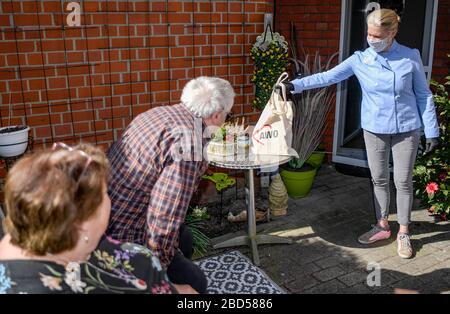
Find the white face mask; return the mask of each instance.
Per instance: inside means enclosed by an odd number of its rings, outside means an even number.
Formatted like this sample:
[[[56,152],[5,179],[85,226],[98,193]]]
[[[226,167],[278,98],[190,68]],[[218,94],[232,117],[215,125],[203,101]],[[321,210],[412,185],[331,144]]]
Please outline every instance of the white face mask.
[[[371,40],[368,38],[367,37],[367,41],[369,45],[374,51],[378,53],[384,51],[389,45],[389,37],[388,37],[381,40]]]

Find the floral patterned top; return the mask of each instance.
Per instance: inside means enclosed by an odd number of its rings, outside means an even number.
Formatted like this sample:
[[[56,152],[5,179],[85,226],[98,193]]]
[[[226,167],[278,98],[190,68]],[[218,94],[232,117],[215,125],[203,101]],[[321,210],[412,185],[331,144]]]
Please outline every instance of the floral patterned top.
[[[7,293],[11,294],[28,293],[46,294],[51,293],[67,294],[78,293],[86,294],[101,293],[111,293],[120,294],[131,293],[164,294],[176,293],[175,289],[170,282],[157,257],[154,256],[150,250],[142,246],[130,243],[121,243],[106,237],[91,255],[89,261],[80,263],[70,262],[66,267],[50,261],[26,260],[0,260],[0,294]]]

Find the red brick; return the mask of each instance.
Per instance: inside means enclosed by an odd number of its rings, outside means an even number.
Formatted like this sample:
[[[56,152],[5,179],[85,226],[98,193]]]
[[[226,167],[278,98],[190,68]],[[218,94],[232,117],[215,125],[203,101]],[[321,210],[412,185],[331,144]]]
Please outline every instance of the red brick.
[[[69,64],[72,63],[80,63],[85,61],[83,52],[69,52],[71,51],[67,52],[67,61]]]
[[[64,136],[73,134],[71,125],[67,124],[62,124],[64,125],[56,125],[52,128],[54,128],[54,134],[57,136]]]
[[[87,110],[85,111],[76,111],[72,112],[73,121],[78,121],[76,122],[83,121],[90,121],[95,118],[93,115],[92,110]]]
[[[42,42],[42,50],[45,51],[64,51],[65,48],[63,40],[47,40]],[[67,47],[67,42],[66,44],[66,49]],[[41,47],[40,44],[39,47]]]
[[[69,11],[66,11],[67,5],[67,3],[64,7],[64,10],[62,10],[61,5],[61,1],[42,1],[42,5],[44,13],[45,12],[60,13],[63,11],[69,13]],[[34,0],[33,2],[35,2]]]
[[[48,90],[45,92],[41,92],[41,96],[43,97],[43,100],[53,101],[54,100],[64,100],[70,97],[67,89],[56,89],[54,90]]]
[[[82,37],[82,33],[83,33],[81,28],[67,28],[64,30],[65,34],[65,38],[77,38]]]
[[[86,12],[94,12],[99,11],[99,5],[100,5],[99,1],[83,1],[82,6],[82,10]]]
[[[83,86],[85,85],[85,77],[83,76],[69,76],[69,86],[72,87],[78,87]],[[87,80],[88,80],[88,76],[86,79]]]
[[[14,22],[15,26],[48,26],[52,25],[52,19],[50,14],[45,14],[39,13],[39,15],[37,14],[15,14],[14,17]]]
[[[60,77],[58,78],[50,78],[49,81],[48,88],[53,89],[58,89],[67,88],[66,82],[66,78]]]
[[[62,52],[55,52],[47,53],[47,64],[64,64],[66,61],[65,53],[61,51]]]
[[[33,127],[38,126],[49,125],[50,123],[50,119],[48,115],[41,115],[39,116],[32,116],[27,118],[27,122],[29,126]]]
[[[1,3],[3,12],[5,13],[20,12],[21,12],[21,5],[20,1],[2,1]]]
[[[89,132],[91,131],[90,127],[90,123],[88,122],[78,122],[73,124],[74,130],[75,133],[77,134]]]
[[[192,23],[191,17],[192,15],[188,13],[182,13],[176,12],[178,13],[168,13],[167,15],[167,19],[168,23],[175,23],[173,24],[180,23],[184,23],[184,24],[188,23]]]
[[[70,108],[68,104],[55,104],[50,106],[50,109],[52,113],[61,113],[66,112],[70,110]]]
[[[0,26],[12,26],[10,22],[10,16],[8,15],[0,15]]]

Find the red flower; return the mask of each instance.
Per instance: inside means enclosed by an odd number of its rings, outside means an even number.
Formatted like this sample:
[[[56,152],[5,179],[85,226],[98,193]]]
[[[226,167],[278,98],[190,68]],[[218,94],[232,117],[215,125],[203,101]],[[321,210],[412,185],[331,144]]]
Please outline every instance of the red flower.
[[[446,221],[447,219],[447,215],[445,213],[441,213],[440,217],[442,221]]]
[[[447,179],[447,173],[444,172],[438,175],[439,179],[443,181]]]
[[[433,194],[439,190],[439,187],[437,183],[433,182],[429,183],[426,187],[426,192],[429,194]]]

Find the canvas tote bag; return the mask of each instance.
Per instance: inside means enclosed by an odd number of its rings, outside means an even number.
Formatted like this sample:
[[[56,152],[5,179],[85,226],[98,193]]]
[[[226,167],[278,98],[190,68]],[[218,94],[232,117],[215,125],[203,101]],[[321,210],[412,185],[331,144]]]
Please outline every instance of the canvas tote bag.
[[[256,161],[264,163],[275,163],[285,159],[290,156],[298,157],[297,152],[291,147],[292,141],[292,129],[293,115],[292,102],[287,100],[285,86],[281,84],[282,90],[282,96],[273,90],[271,96],[262,113],[252,133],[252,145],[251,149]],[[289,76],[285,71],[279,78],[275,86],[287,80]]]

